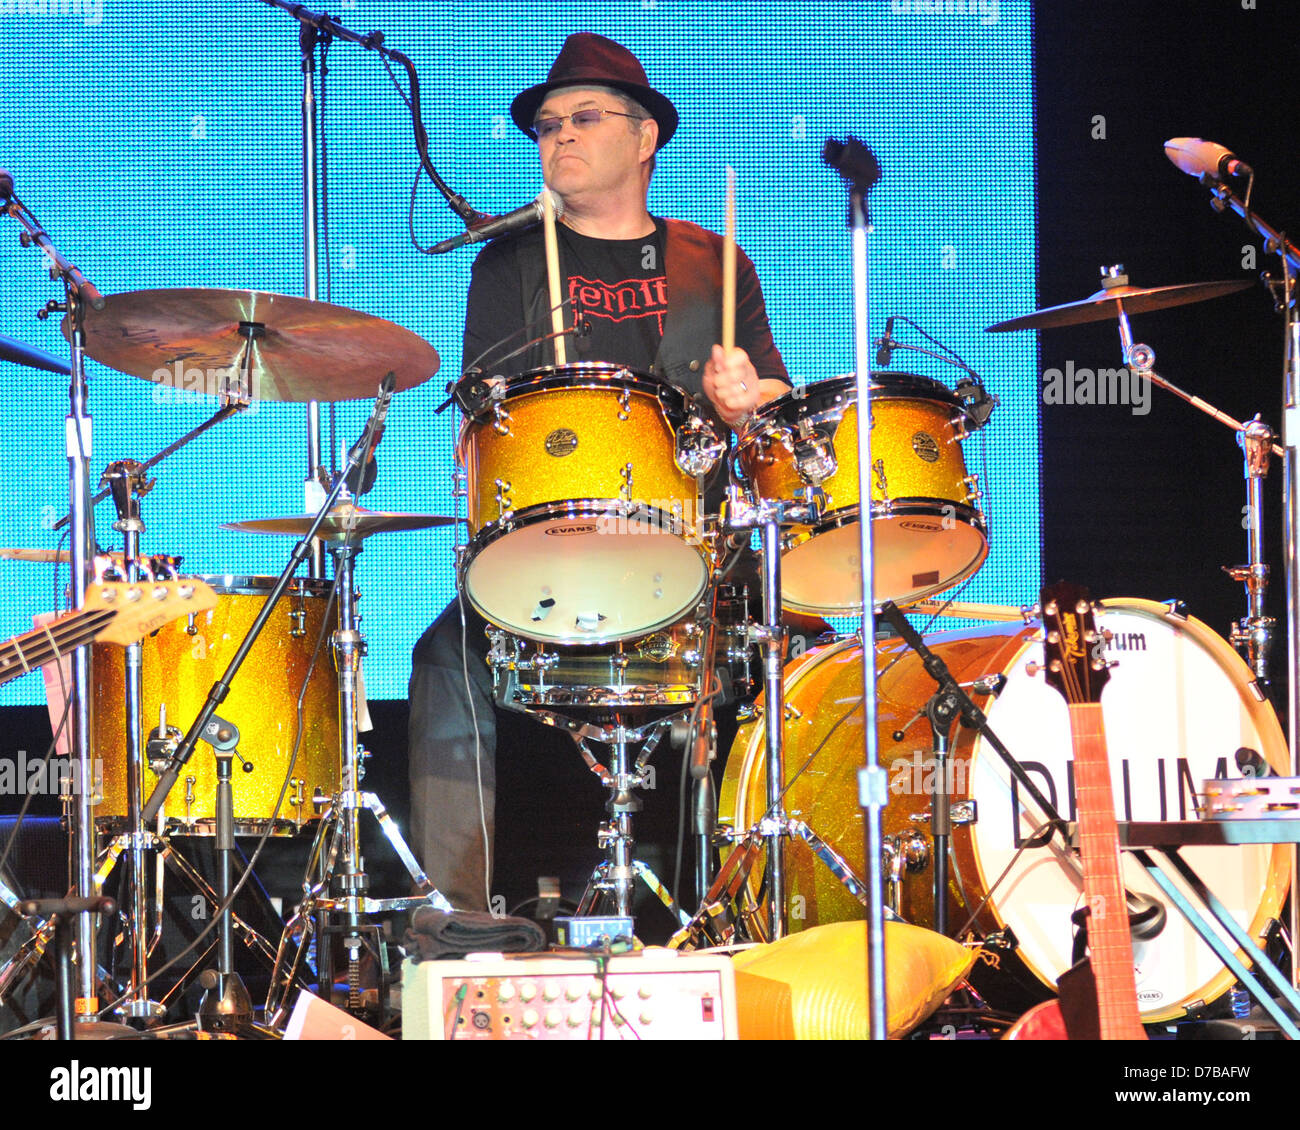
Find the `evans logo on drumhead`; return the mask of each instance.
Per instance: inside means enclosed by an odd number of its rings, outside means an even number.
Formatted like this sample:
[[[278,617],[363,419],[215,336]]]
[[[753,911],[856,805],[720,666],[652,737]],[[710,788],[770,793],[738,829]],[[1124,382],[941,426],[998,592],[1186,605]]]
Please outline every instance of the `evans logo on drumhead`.
[[[916,432],[912,438],[913,449],[917,456],[925,461],[933,463],[938,461],[940,453],[939,445],[934,437],[924,432]]]
[[[547,435],[544,442],[545,449],[551,456],[562,457],[571,454],[578,445],[578,438],[575,432],[566,428],[558,428]]]
[[[597,523],[583,523],[548,527],[545,531],[546,536],[573,536],[597,533],[598,527]]]
[[[1142,990],[1137,993],[1138,1003],[1145,1004],[1154,1004],[1164,1000],[1164,993],[1157,990]]]
[[[931,533],[940,531],[943,527],[941,522],[928,519],[907,519],[898,523],[899,528],[916,532]]]

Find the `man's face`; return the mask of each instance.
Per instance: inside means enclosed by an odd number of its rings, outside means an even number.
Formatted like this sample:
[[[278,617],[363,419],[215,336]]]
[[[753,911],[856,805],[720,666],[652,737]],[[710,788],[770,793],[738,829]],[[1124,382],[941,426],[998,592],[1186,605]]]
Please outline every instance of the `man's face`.
[[[611,113],[589,127],[579,127],[566,120],[557,132],[537,141],[544,182],[571,205],[591,196],[641,190],[642,164],[654,154],[658,126],[651,120],[639,123]],[[549,93],[535,118],[566,117],[581,109],[595,108],[626,113],[624,103],[607,92],[582,88],[567,88]]]

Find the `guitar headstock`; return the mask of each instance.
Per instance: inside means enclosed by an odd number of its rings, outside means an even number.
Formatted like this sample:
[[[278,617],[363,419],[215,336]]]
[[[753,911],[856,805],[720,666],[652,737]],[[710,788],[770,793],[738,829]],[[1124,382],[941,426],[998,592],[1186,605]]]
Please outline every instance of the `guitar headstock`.
[[[1110,677],[1104,654],[1107,640],[1096,628],[1090,596],[1085,587],[1067,582],[1061,582],[1043,589],[1040,600],[1044,631],[1045,679],[1072,704],[1099,702],[1102,689]]]
[[[218,594],[208,585],[200,581],[184,578],[176,581],[98,582],[87,586],[81,612],[103,609],[114,612],[113,618],[96,633],[96,641],[113,643],[124,646],[134,643],[175,619],[214,608],[218,602]]]

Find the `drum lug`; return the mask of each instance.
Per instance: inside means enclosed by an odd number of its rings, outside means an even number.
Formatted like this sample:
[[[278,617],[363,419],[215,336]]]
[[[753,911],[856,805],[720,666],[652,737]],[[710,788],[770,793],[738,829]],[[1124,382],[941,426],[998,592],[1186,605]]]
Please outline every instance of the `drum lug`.
[[[624,386],[621,390],[618,397],[619,410],[617,415],[618,421],[627,421],[630,417],[631,390],[630,386]],[[614,375],[615,380],[621,378],[630,379],[631,373],[626,370],[622,370]]]
[[[512,500],[511,496],[512,486],[509,481],[498,478],[493,481],[496,487],[495,498],[498,508],[498,519],[504,521],[512,516]]]
[[[876,459],[872,465],[876,480],[876,485],[882,497],[882,504],[888,512],[891,506],[887,479],[883,459]]]
[[[295,777],[290,780],[292,792],[289,798],[289,804],[295,810],[294,823],[300,825],[304,822],[303,809],[305,802],[304,788],[306,782],[301,778]]]
[[[502,436],[508,436],[512,435],[510,414],[502,402],[498,400],[493,403],[493,429]]]
[[[306,597],[302,590],[298,590],[293,596],[291,608],[288,614],[291,627],[289,632],[290,638],[303,638],[306,634],[306,627],[305,622],[306,618],[304,602]]]
[[[192,823],[192,808],[195,801],[194,787],[196,783],[196,778],[192,775],[187,775],[185,779],[185,787],[184,800],[185,812],[184,821],[187,825]]]
[[[457,500],[462,499],[468,499],[468,472],[463,465],[455,464],[452,475],[452,498]]]
[[[969,503],[974,503],[983,498],[984,494],[978,484],[978,473],[973,473],[962,477],[962,481],[967,489],[965,502]]]
[[[620,496],[623,501],[631,502],[633,495],[633,463],[626,463],[619,473],[623,483],[620,487]]]
[[[953,431],[952,440],[959,442],[965,440],[970,434],[967,428],[967,418],[964,412],[958,412],[953,415],[950,420],[950,425]]]

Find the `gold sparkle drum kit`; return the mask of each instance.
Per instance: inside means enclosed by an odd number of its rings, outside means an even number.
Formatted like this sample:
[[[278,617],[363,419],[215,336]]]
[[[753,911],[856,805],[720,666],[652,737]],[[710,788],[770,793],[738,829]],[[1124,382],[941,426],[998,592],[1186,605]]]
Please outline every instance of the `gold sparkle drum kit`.
[[[460,594],[486,621],[496,700],[566,731],[610,796],[596,865],[577,912],[632,931],[635,884],[641,880],[677,920],[676,947],[755,939],[862,916],[877,873],[892,916],[980,947],[986,966],[974,980],[987,1003],[1016,1010],[1071,968],[1083,878],[1070,838],[1079,792],[1069,710],[1042,675],[1045,611],[934,600],[975,575],[990,556],[984,490],[966,453],[998,404],[967,365],[954,389],[926,376],[880,370],[870,376],[865,421],[855,375],[803,383],[742,421],[734,446],[703,399],[659,377],[609,363],[563,363],[497,379],[470,372],[448,389],[463,415],[456,452],[467,510],[453,573]],[[125,654],[100,643],[69,672],[84,688],[78,721],[104,777],[73,813],[78,867],[96,897],[119,862],[128,869],[121,919],[131,970],[119,998],[99,1003],[94,984],[79,983],[80,1008],[144,1020],[164,1011],[150,996],[149,954],[159,932],[164,861],[221,910],[216,964],[198,1021],[213,1032],[246,1031],[254,1013],[232,964],[235,933],[273,964],[265,1019],[280,1024],[314,938],[320,983],[333,985],[332,941],[346,949],[350,1008],[358,1008],[362,954],[386,956],[375,914],[444,903],[375,795],[362,791],[357,556],[366,538],[455,523],[456,517],[365,511],[352,500],[394,393],[430,379],[438,354],[408,330],[334,305],[253,291],[156,290],[102,298],[82,279],[65,304],[76,391],[85,355],[146,380],[182,363],[223,375],[217,415],[148,461],[110,464],[101,497],[113,496],[123,547],[94,561],[73,537],[74,615],[100,617],[90,629],[61,618],[30,644],[52,659],[101,636],[102,621],[131,606],[149,606]],[[1286,742],[1262,690],[1270,623],[1261,613],[1267,570],[1255,556],[1241,571],[1252,610],[1228,643],[1175,606],[1121,598],[1103,603],[1099,640],[1118,662],[1104,706],[1116,805],[1129,829],[1194,820],[1210,779],[1286,772]],[[313,464],[311,514],[234,521],[227,529],[299,540],[281,576],[179,576],[176,559],[143,555],[141,503],[163,458],[258,398],[312,403],[368,396],[386,371],[367,431],[332,477]],[[1188,861],[1239,928],[1227,944],[1165,909],[1175,898],[1150,869],[1124,856],[1138,999],[1147,1023],[1189,1016],[1233,986],[1229,950],[1267,944],[1290,886],[1290,851],[1263,837],[1188,848]],[[633,819],[663,739],[682,752],[694,780],[698,910],[689,914],[634,850]],[[235,837],[286,835],[313,834],[302,899],[276,946],[230,915]],[[1238,283],[1137,289],[1118,267],[1105,269],[1099,294],[989,328],[1040,329],[1119,317],[1127,364],[1177,395],[1129,333],[1127,314],[1218,297]],[[875,603],[897,633],[872,640],[836,632],[799,656],[784,655],[788,616],[844,617],[863,611],[862,534],[871,533]],[[419,894],[372,898],[359,845],[364,812],[374,815]],[[889,782],[880,859],[867,859],[859,769],[870,735]],[[739,701],[741,722],[713,805],[714,709]],[[1274,446],[1269,431],[1211,412],[1243,435],[1249,488],[1255,492]],[[994,626],[920,636],[898,607],[994,621]],[[220,862],[215,888],[183,860],[176,840],[210,836]],[[979,715],[966,727],[936,687],[940,659]],[[75,474],[70,521],[86,537],[94,500]],[[38,956],[54,930],[40,922],[32,943],[0,972]],[[864,720],[863,665],[875,672],[874,729]],[[744,560],[758,541],[761,593],[751,592]],[[859,433],[865,424],[873,459],[859,467]],[[90,897],[73,914],[103,909]],[[312,577],[293,579],[310,556]]]

